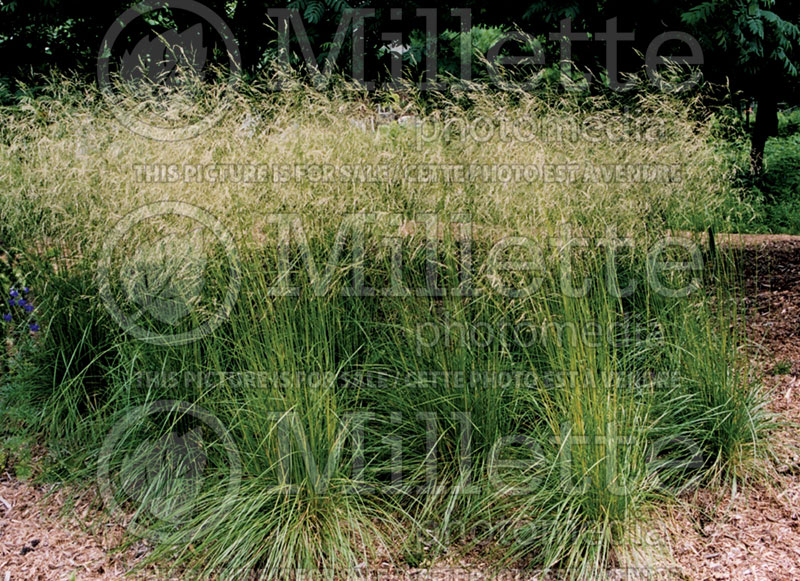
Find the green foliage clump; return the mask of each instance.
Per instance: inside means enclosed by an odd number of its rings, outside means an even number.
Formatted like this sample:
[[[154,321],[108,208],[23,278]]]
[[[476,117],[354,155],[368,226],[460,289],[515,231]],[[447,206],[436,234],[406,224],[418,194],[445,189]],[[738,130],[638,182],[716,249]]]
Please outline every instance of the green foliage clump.
[[[206,577],[280,579],[301,568],[335,579],[387,557],[402,566],[427,565],[448,554],[482,547],[498,565],[540,567],[574,579],[599,579],[631,550],[635,526],[648,511],[700,482],[728,482],[746,475],[762,453],[767,417],[742,347],[735,268],[724,253],[709,255],[692,240],[654,252],[676,229],[723,229],[745,206],[718,170],[725,165],[707,123],[695,121],[680,101],[642,96],[635,110],[616,110],[603,98],[538,97],[477,91],[456,97],[444,95],[435,109],[406,94],[409,124],[370,118],[363,91],[346,85],[325,94],[287,78],[282,92],[233,96],[221,123],[190,141],[154,141],[120,127],[99,98],[71,99],[67,82],[52,90],[60,98],[37,98],[6,112],[0,161],[2,236],[37,295],[43,333],[18,369],[3,378],[2,402],[26,413],[21,433],[45,443],[49,474],[77,483],[97,483],[108,506],[126,514],[130,532],[144,531],[155,539],[153,556]],[[577,179],[415,179],[391,174],[363,180],[352,172],[318,180],[305,167],[324,162],[332,167],[546,167],[578,165]],[[230,232],[225,244],[208,243],[177,217],[151,216],[123,243],[112,236],[125,218],[165,200],[201,209]],[[247,182],[206,179],[149,179],[160,167],[203,168],[214,164],[304,169],[286,178]],[[216,311],[232,276],[239,284],[237,298],[214,325],[192,341],[158,343],[150,334],[182,332]],[[184,402],[185,408],[170,404],[129,430],[130,417],[157,402]],[[187,103],[157,102],[150,114],[181,119]],[[341,227],[345,219],[364,219],[363,238]],[[222,430],[204,430],[200,408],[218,420]],[[136,312],[124,321],[110,304],[125,305]],[[626,239],[612,263],[609,249],[619,235]],[[377,292],[351,293],[358,279]],[[688,269],[663,268],[666,260],[685,262]],[[141,113],[141,101],[115,103]],[[650,165],[680,172],[642,173]],[[202,284],[190,277],[196,265],[204,273]],[[110,239],[121,252],[109,255]],[[239,268],[227,267],[233,252]]]

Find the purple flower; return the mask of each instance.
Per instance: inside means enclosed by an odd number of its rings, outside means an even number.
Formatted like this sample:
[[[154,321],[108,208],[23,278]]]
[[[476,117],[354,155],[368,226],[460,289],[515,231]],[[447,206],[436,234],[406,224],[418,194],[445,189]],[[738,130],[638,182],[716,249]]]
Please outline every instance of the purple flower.
[[[39,325],[35,323],[32,323],[29,325],[30,331],[35,333],[39,331],[40,329]]]
[[[15,303],[14,299],[9,299],[8,302],[10,306],[14,306],[15,304]]]
[[[29,304],[24,306],[25,311],[29,313],[33,311],[34,309],[35,308],[31,305]]]
[[[19,299],[17,302],[17,306],[19,306],[24,307],[27,303],[27,301],[23,299]]]
[[[9,293],[9,296],[13,298],[17,298],[19,295],[19,293],[13,288],[12,288]]]
[[[3,320],[7,322],[11,322],[13,319],[12,315],[10,314],[4,314],[3,316]]]
[[[30,291],[29,287],[24,287],[23,290],[23,294],[28,294]]]

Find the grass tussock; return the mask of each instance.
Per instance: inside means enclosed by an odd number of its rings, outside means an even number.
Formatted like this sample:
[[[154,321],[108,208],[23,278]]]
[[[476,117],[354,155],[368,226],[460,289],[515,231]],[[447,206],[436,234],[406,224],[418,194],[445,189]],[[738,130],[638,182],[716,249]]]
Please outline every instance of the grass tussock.
[[[126,515],[129,530],[156,538],[155,555],[203,576],[281,578],[300,568],[332,577],[360,570],[382,557],[415,567],[459,550],[480,549],[500,564],[562,570],[571,578],[598,578],[621,559],[632,528],[652,506],[699,482],[745,474],[759,450],[766,417],[741,349],[740,322],[727,306],[736,302],[735,273],[727,258],[687,243],[663,244],[667,230],[722,228],[750,211],[725,181],[705,123],[692,119],[684,103],[644,96],[623,111],[601,98],[548,98],[477,90],[431,103],[411,93],[393,97],[403,123],[374,117],[366,95],[345,87],[324,93],[287,81],[278,93],[249,86],[220,100],[225,117],[192,140],[158,142],[129,131],[114,118],[120,104],[66,82],[3,112],[0,155],[0,237],[13,283],[29,285],[42,330],[35,337],[8,334],[2,400],[49,449],[49,475],[106,486],[106,503]],[[441,179],[456,166],[481,168],[470,179]],[[683,262],[682,270],[663,267],[668,260]]]

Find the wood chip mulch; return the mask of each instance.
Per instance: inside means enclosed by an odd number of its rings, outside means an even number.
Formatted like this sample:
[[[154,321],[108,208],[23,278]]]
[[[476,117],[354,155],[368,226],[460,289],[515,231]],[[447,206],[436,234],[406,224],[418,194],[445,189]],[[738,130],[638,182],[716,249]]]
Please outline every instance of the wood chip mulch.
[[[124,533],[122,528],[112,523],[94,508],[96,504],[91,494],[76,500],[63,491],[52,487],[22,482],[3,474],[0,478],[0,581],[49,581],[53,580],[108,581],[122,578],[147,552],[147,547],[141,543],[135,543],[124,551],[114,551],[122,544]],[[134,579],[166,579],[151,567],[127,578]]]

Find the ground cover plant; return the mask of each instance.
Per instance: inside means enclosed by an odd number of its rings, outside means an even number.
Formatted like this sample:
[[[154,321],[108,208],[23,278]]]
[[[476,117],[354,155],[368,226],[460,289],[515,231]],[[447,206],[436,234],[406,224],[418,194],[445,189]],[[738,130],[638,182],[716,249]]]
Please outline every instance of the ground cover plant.
[[[725,107],[712,115],[712,133],[714,142],[728,160],[732,182],[743,191],[742,197],[750,203],[753,212],[742,215],[740,220],[731,226],[734,231],[745,233],[767,233],[796,234],[800,229],[800,185],[798,181],[796,168],[800,162],[800,138],[797,129],[797,110],[788,110],[778,115],[777,134],[765,143],[765,170],[756,176],[751,173],[749,167],[747,138],[749,130],[746,119],[730,107]]]
[[[330,578],[364,572],[379,557],[413,567],[478,547],[496,566],[555,570],[570,578],[601,578],[609,567],[628,564],[637,527],[648,513],[697,483],[734,483],[752,473],[769,419],[743,350],[737,273],[729,255],[681,232],[719,232],[752,218],[755,209],[726,175],[731,158],[715,144],[712,121],[671,97],[640,95],[622,109],[601,96],[562,97],[472,90],[456,97],[443,93],[435,108],[411,91],[377,97],[395,105],[389,120],[376,113],[366,94],[343,83],[325,92],[287,77],[278,93],[253,86],[233,95],[206,94],[204,102],[226,107],[221,121],[192,140],[158,142],[122,126],[100,94],[60,78],[48,91],[3,110],[0,156],[0,235],[8,308],[21,317],[19,289],[30,289],[36,321],[5,321],[2,388],[3,414],[47,451],[41,477],[98,487],[111,516],[154,543],[152,557],[203,577],[283,579],[299,570]],[[165,117],[188,115],[179,102]]]

